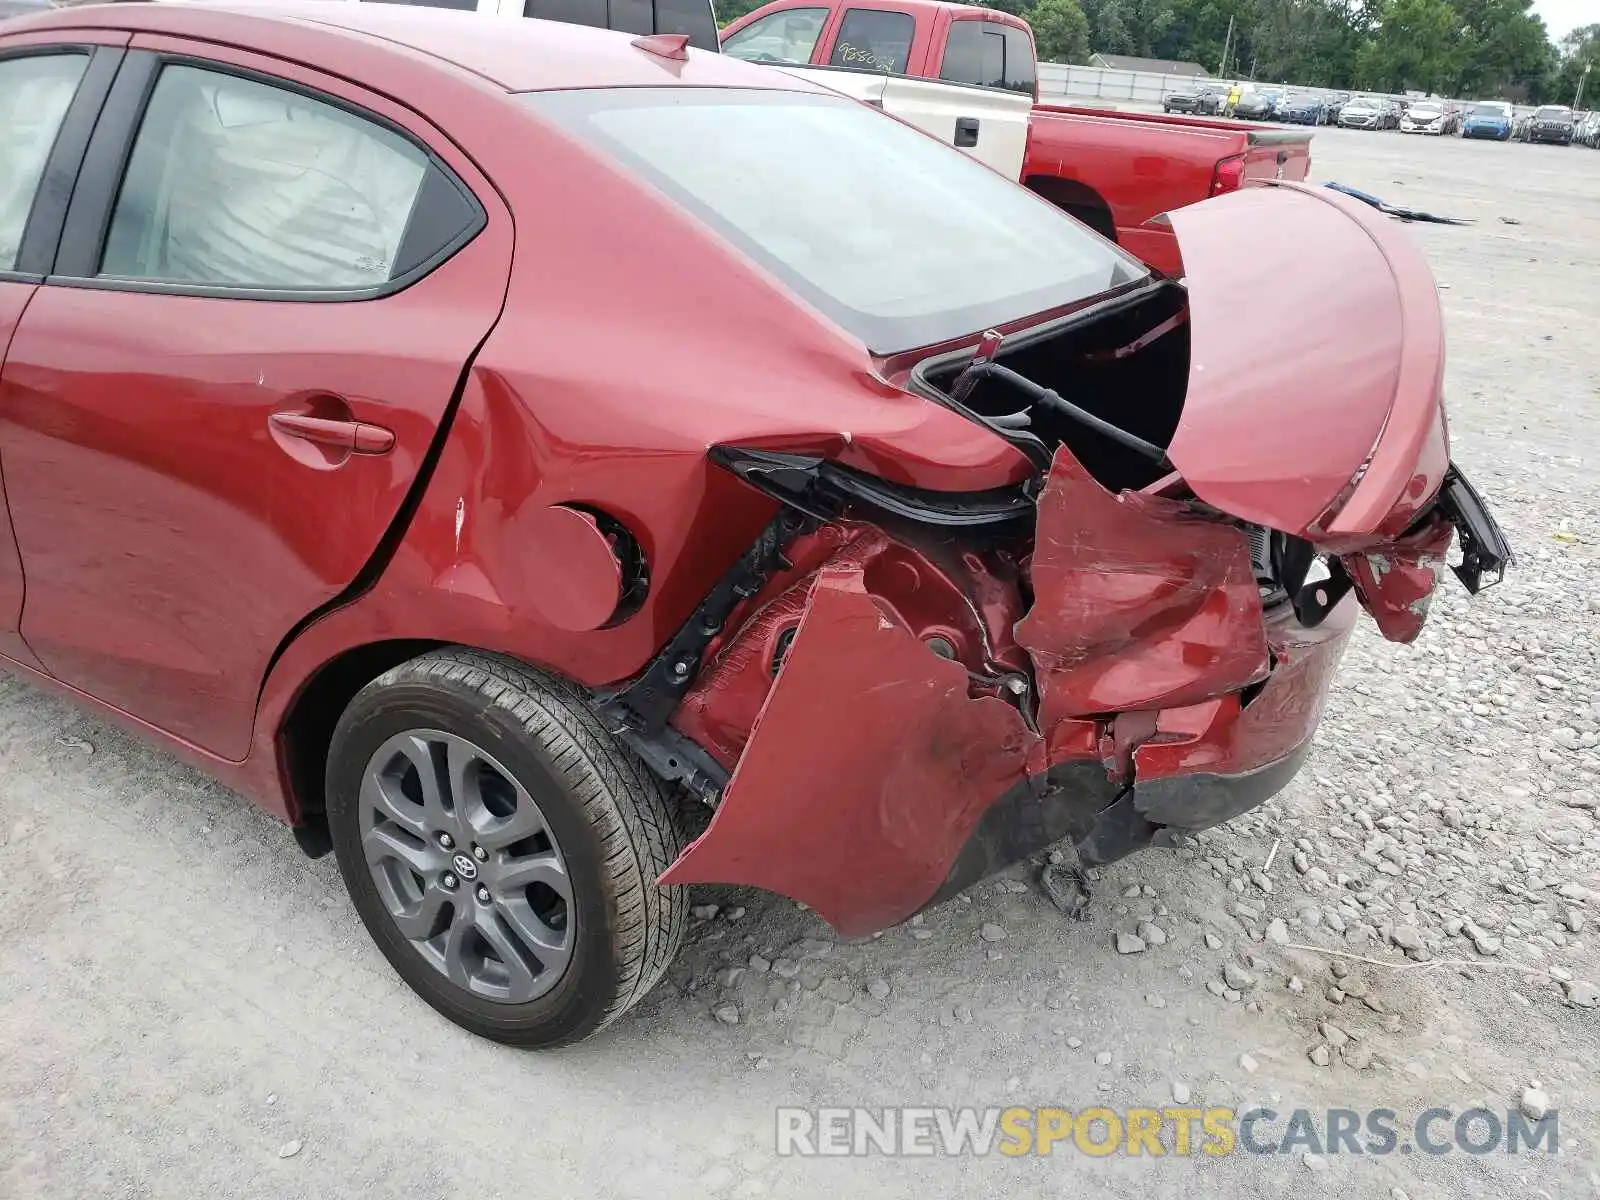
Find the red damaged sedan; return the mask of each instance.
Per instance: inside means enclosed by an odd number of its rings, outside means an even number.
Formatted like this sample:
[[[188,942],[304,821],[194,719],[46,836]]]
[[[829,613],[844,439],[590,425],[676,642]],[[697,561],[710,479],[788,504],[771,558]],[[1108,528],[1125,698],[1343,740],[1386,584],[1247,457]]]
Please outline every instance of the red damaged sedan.
[[[378,4],[226,9],[126,4],[60,10],[0,26],[0,455],[8,520],[0,537],[0,650],[10,665],[152,734],[296,827],[308,850],[332,844],[358,913],[397,972],[433,1007],[477,1034],[532,1046],[580,1039],[620,1015],[658,980],[683,934],[690,882],[753,884],[804,901],[847,936],[889,927],[989,872],[1063,840],[1092,865],[1226,821],[1282,788],[1304,757],[1341,651],[1363,608],[1391,640],[1414,638],[1453,537],[1459,578],[1474,591],[1509,562],[1506,541],[1448,455],[1437,292],[1418,250],[1385,217],[1343,196],[1297,185],[1255,187],[1171,214],[1187,282],[1165,280],[1028,192],[908,126],[795,78],[647,37]],[[1233,298],[1259,288],[1275,301],[1246,334],[1229,318]]]

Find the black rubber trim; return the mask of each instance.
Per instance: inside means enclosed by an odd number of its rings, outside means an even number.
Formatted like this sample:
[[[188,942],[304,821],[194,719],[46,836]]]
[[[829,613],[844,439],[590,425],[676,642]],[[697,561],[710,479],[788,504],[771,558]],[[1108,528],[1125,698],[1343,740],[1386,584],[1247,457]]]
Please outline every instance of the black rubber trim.
[[[318,303],[355,302],[393,295],[422,279],[472,241],[487,226],[487,213],[480,201],[443,161],[412,133],[381,116],[337,97],[280,77],[190,55],[129,51],[105,104],[105,114],[88,146],[49,283],[60,286],[229,299]],[[100,276],[98,272],[115,206],[139,128],[162,68],[185,66],[256,82],[327,104],[385,129],[422,151],[430,162],[396,257],[398,272],[378,287],[339,289],[289,289],[200,285]],[[457,222],[453,237],[446,228],[453,217]]]
[[[978,492],[940,492],[910,487],[846,468],[816,457],[717,445],[708,452],[712,462],[733,474],[752,487],[817,520],[827,522],[851,513],[947,530],[1019,532],[1036,517],[1033,500],[1021,486]]]
[[[55,258],[67,212],[83,158],[104,103],[125,53],[122,47],[73,44],[29,47],[20,53],[4,55],[6,59],[26,57],[86,56],[88,60],[77,90],[59,129],[30,208],[14,271],[37,281],[48,273]]]
[[[1229,775],[1213,773],[1193,773],[1137,782],[1134,790],[1135,806],[1143,817],[1154,824],[1198,831],[1224,823],[1261,804],[1286,786],[1299,770],[1310,748],[1310,738],[1288,756],[1250,771]]]
[[[59,245],[49,275],[92,276],[98,266],[110,218],[133,139],[142,117],[159,65],[158,57],[148,52],[130,51],[125,54],[81,163],[81,168],[65,217]]]

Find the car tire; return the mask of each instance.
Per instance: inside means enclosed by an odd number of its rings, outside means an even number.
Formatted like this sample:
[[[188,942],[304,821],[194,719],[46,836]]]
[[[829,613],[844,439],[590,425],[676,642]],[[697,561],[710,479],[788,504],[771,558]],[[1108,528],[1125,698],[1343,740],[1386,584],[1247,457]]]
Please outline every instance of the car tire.
[[[601,724],[578,689],[513,660],[463,648],[428,653],[391,669],[361,689],[336,725],[327,762],[326,818],[339,866],[358,914],[391,966],[419,996],[449,1020],[482,1037],[521,1047],[548,1048],[582,1040],[620,1017],[659,981],[681,944],[687,921],[688,890],[654,882],[681,850],[682,840],[663,785]],[[431,771],[435,793],[425,790],[422,771]]]

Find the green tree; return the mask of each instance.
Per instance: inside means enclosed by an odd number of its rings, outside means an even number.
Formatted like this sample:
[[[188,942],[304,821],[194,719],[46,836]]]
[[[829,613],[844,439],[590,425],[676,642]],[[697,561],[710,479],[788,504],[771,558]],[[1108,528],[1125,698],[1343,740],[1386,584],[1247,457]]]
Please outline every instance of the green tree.
[[[1061,63],[1084,63],[1088,61],[1090,50],[1089,26],[1087,18],[1077,0],[1037,0],[1031,10],[1023,14],[1032,26],[1040,60]]]
[[[1542,19],[1528,11],[1532,0],[1452,0],[1462,22],[1458,70],[1451,89],[1456,95],[1495,95],[1510,84],[1527,84],[1550,70],[1550,41]]]
[[[1600,24],[1592,24],[1575,30],[1562,40],[1552,78],[1543,98],[1553,103],[1572,105],[1578,97],[1579,88],[1586,65],[1590,68],[1587,80],[1583,82],[1582,101],[1583,107],[1590,109],[1600,108]]]
[[[1357,55],[1357,76],[1362,87],[1395,92],[1411,89],[1435,93],[1449,87],[1459,74],[1462,48],[1462,21],[1456,10],[1444,0],[1383,0],[1377,10],[1378,30]]]

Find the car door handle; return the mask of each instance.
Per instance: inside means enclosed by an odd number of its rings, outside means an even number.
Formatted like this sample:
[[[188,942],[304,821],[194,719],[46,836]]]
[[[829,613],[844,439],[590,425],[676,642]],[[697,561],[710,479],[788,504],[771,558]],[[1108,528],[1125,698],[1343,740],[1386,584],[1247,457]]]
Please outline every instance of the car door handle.
[[[353,420],[322,418],[294,412],[281,412],[270,415],[269,423],[280,435],[358,454],[379,455],[387,453],[393,448],[395,440],[393,432],[383,427]]]
[[[969,148],[974,147],[978,144],[979,132],[979,119],[969,117],[958,117],[955,123],[954,145],[958,148]]]

